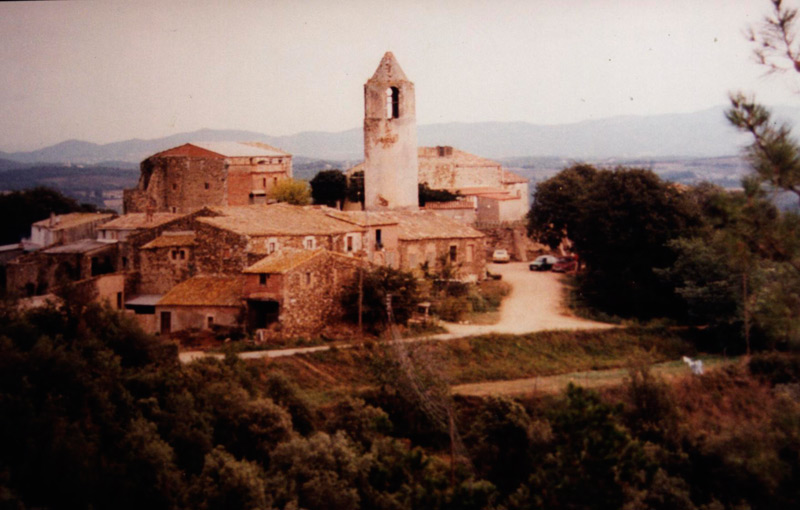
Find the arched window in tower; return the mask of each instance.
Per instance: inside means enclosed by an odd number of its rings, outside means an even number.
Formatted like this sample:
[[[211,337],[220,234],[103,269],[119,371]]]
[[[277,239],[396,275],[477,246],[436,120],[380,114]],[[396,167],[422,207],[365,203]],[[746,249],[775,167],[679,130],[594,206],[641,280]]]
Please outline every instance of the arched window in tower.
[[[396,87],[389,87],[386,91],[386,113],[387,119],[399,118],[399,89]]]

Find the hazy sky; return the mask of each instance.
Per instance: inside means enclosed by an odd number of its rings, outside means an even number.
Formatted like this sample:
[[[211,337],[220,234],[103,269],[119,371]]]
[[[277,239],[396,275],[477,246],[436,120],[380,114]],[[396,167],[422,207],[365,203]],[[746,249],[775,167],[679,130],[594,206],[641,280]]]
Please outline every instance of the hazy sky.
[[[0,4],[0,151],[31,150],[68,139],[105,143],[133,138],[149,139],[202,128],[251,130],[276,136],[310,130],[338,131],[362,126],[363,84],[372,74],[385,51],[392,51],[416,88],[418,124],[460,121],[522,121],[540,124],[557,124],[620,115],[690,112],[726,103],[729,90],[751,91],[768,104],[795,104],[800,98],[781,79],[764,78],[742,33],[748,25],[758,22],[768,10],[768,0],[491,0],[481,1],[459,0],[308,0],[153,2],[139,0],[127,2],[25,2]]]

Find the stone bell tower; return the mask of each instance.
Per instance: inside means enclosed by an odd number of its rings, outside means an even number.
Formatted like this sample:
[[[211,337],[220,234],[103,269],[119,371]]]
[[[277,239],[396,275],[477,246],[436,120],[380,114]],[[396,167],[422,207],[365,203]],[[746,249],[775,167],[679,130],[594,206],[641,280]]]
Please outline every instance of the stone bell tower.
[[[414,84],[408,80],[391,52],[387,52],[383,57],[375,73],[364,85],[365,103],[364,134],[365,167],[365,209],[370,210],[401,209],[418,209],[418,158]]]

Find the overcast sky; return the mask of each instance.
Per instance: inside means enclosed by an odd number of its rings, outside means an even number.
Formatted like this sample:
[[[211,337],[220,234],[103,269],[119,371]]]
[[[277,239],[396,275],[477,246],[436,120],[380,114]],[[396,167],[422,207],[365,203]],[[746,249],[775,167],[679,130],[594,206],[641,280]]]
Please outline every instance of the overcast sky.
[[[362,126],[363,84],[373,73],[385,51],[392,51],[417,91],[417,123],[503,121],[557,124],[614,116],[690,112],[724,104],[731,89],[749,91],[768,104],[796,104],[799,97],[781,79],[767,78],[751,58],[751,49],[743,34],[749,24],[757,23],[768,10],[768,0],[491,0],[481,1],[459,0],[308,0],[153,2],[139,0],[127,2],[25,2],[0,4],[0,151],[31,150],[69,139],[105,143],[133,138],[149,139],[202,128],[250,130],[275,136],[305,131],[338,131]]]

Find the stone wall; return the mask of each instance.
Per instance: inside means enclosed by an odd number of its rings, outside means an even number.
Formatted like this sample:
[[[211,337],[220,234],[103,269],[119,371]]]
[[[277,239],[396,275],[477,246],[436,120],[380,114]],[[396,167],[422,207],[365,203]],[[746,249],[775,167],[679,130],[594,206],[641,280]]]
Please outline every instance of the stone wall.
[[[138,290],[139,294],[164,294],[177,284],[188,279],[193,276],[195,272],[194,251],[192,245],[183,247],[168,247],[144,249],[140,250],[140,277]],[[182,250],[183,257],[179,256]],[[173,256],[174,251],[178,252]]]
[[[456,258],[454,264],[460,267],[459,278],[467,280],[481,280],[485,275],[486,253],[484,238],[472,238],[468,239],[443,239],[404,241],[400,241],[400,268],[407,271],[412,271],[420,277],[421,273],[420,266],[426,261],[431,268],[440,269],[439,264],[441,258],[445,257],[450,260],[451,247],[455,247]]]
[[[283,282],[285,290],[285,299],[281,305],[280,316],[281,331],[284,336],[296,336],[313,334],[322,330],[327,324],[341,320],[344,312],[341,306],[341,296],[344,288],[356,275],[359,262],[330,254],[324,254],[305,263],[286,274]]]
[[[224,158],[176,156],[154,156],[143,161],[140,166],[141,174],[136,191],[126,189],[123,198],[125,212],[146,212],[149,205],[155,212],[167,212],[188,213],[209,205],[227,205],[227,171]]]
[[[196,234],[194,255],[197,273],[199,275],[230,274],[238,274],[249,265],[249,260],[247,250],[249,241],[245,235],[239,234],[198,221],[194,229]]]

